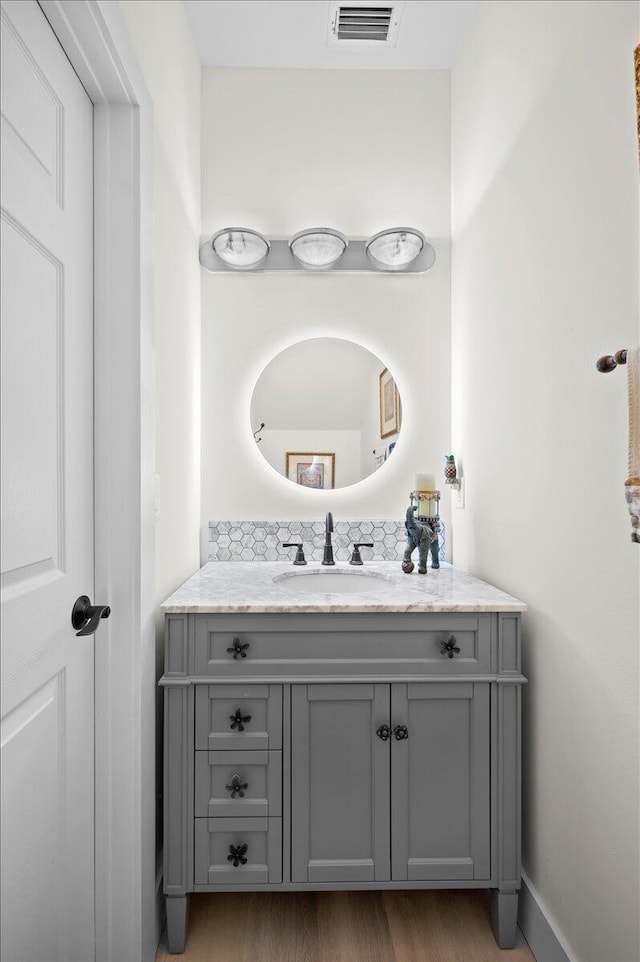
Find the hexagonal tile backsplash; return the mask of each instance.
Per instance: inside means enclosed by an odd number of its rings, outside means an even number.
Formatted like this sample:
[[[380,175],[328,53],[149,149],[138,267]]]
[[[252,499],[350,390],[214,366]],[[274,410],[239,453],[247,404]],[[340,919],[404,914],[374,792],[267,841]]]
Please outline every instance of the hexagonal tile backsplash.
[[[303,542],[307,561],[322,561],[325,533],[325,521],[209,521],[208,561],[280,561],[292,563],[296,549],[282,549],[282,542]],[[335,561],[349,562],[353,543],[362,541],[373,542],[374,547],[360,549],[364,561],[400,560],[406,544],[404,522],[396,520],[361,520],[357,521],[336,521],[333,539]],[[440,560],[445,561],[445,530],[442,521],[439,545]]]

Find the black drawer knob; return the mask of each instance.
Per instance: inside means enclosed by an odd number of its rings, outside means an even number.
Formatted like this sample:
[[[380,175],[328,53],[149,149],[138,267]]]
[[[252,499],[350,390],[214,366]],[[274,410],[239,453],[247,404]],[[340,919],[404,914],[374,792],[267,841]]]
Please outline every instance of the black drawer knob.
[[[396,740],[404,740],[409,738],[407,726],[402,725],[398,725],[394,727],[393,732]]]
[[[449,659],[453,659],[455,654],[460,653],[460,649],[457,645],[457,640],[454,635],[450,635],[446,641],[440,641],[440,654],[449,658]]]
[[[391,732],[389,726],[383,723],[376,731],[377,736],[382,740],[385,741],[389,740]]]
[[[241,709],[237,708],[234,715],[229,716],[231,723],[230,728],[239,732],[243,732],[245,729],[245,723],[250,723],[252,715],[243,715]]]
[[[248,788],[248,783],[242,781],[242,777],[237,773],[233,773],[231,780],[231,784],[224,787],[231,793],[231,798],[234,799],[238,796],[243,799]]]
[[[234,660],[243,659],[247,657],[247,651],[250,646],[249,643],[241,643],[240,639],[236,637],[232,642],[232,647],[228,647],[226,651],[231,654]]]
[[[227,860],[232,863],[234,867],[247,864],[247,859],[246,854],[248,850],[248,846],[246,843],[238,846],[230,845],[229,850],[230,854],[227,856]]]

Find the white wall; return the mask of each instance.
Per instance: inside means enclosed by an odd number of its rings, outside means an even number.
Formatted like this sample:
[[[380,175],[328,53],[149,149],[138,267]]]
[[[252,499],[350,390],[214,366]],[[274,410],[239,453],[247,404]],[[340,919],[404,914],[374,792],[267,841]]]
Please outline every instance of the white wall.
[[[332,509],[337,519],[403,516],[415,472],[440,470],[450,443],[450,134],[449,72],[204,69],[203,74],[202,237],[224,226],[250,226],[270,237],[287,237],[306,226],[333,225],[351,237],[366,237],[383,228],[407,223],[423,230],[437,251],[436,265],[426,275],[407,276],[202,274],[202,518],[315,518]],[[404,429],[393,458],[358,486],[330,492],[314,492],[294,486],[268,468],[255,446],[249,426],[250,397],[258,375],[274,354],[300,339],[320,336],[348,337],[371,350],[394,372],[405,404]]]
[[[556,921],[576,960],[638,960],[638,752],[639,550],[632,544],[623,490],[626,466],[626,386],[624,369],[604,377],[594,371],[597,356],[638,343],[638,158],[635,128],[633,53],[638,27],[638,2],[561,2],[481,0],[452,75],[453,292],[453,449],[462,461],[466,484],[466,510],[454,512],[455,562],[529,602],[530,610],[524,619],[525,671],[531,681],[524,695],[524,867]]]
[[[154,231],[156,392],[156,463],[159,480],[159,514],[156,527],[157,602],[161,601],[199,566],[200,437],[200,269],[196,253],[200,235],[200,82],[201,72],[199,59],[182,3],[177,0],[120,0],[121,9],[154,104]]]

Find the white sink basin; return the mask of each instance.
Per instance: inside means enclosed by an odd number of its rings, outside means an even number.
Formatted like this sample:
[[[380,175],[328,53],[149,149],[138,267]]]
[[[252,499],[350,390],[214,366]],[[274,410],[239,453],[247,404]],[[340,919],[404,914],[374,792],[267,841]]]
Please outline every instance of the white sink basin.
[[[329,593],[334,594],[378,592],[381,588],[386,589],[393,587],[394,582],[385,576],[374,572],[367,573],[358,571],[328,569],[321,571],[294,571],[276,576],[272,581],[290,589],[313,593]]]

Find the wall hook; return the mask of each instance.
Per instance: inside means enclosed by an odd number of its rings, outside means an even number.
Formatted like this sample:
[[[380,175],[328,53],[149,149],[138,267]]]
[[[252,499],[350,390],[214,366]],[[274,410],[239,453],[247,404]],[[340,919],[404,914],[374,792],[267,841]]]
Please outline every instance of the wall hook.
[[[627,362],[627,349],[621,349],[613,355],[605,355],[600,357],[596,362],[596,369],[601,373],[608,373],[614,370],[620,365],[625,365]]]

